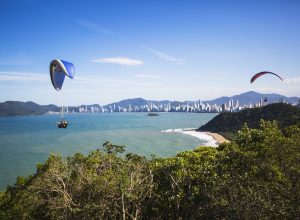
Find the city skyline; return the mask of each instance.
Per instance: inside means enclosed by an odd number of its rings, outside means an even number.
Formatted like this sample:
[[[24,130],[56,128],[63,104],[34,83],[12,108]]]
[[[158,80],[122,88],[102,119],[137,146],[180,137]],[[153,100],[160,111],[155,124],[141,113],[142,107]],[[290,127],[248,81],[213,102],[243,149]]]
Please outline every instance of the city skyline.
[[[300,13],[300,2],[296,1],[283,2],[279,1],[226,2],[220,1],[213,2],[183,1],[139,1],[135,0],[129,1],[90,1],[84,4],[80,1],[26,1],[14,1],[2,0],[0,6],[3,10],[0,15],[0,22],[2,29],[0,40],[0,102],[9,100],[32,101],[42,104],[53,103],[60,105],[79,105],[83,103],[98,103],[102,105],[120,100],[139,96],[148,99],[163,100],[197,100],[199,96],[206,100],[222,96],[229,96],[251,90],[263,93],[278,93],[287,96],[300,96],[300,67],[298,59],[300,55]],[[75,80],[66,79],[61,92],[57,92],[52,86],[48,72],[50,61],[55,58],[64,59],[75,64]],[[267,75],[250,85],[251,75],[264,70],[272,71],[281,75],[284,82]]]
[[[165,100],[161,101],[150,100],[146,100],[141,98],[137,98],[133,99],[123,100],[116,103],[112,103],[102,106],[98,104],[89,105],[71,106],[66,106],[62,108],[65,113],[102,113],[125,112],[182,112],[205,113],[235,112],[250,108],[262,107],[270,104],[282,102],[291,104],[296,106],[300,106],[300,97],[286,97],[278,95],[274,97],[269,97],[275,94],[260,94],[256,92],[256,95],[260,95],[261,98],[257,99],[254,98],[252,101],[246,102],[244,97],[238,97],[245,94],[255,94],[254,92],[250,92],[231,97],[225,97],[218,98],[213,100],[207,100],[201,101],[200,99],[197,101],[186,101],[182,102]],[[55,112],[53,111],[49,111],[49,114],[60,114],[60,111]],[[142,104],[136,104],[138,103],[144,103]],[[228,100],[224,101],[225,98]],[[223,98],[223,100],[219,100]],[[268,100],[267,95],[269,98]]]
[[[263,98],[258,102],[254,103],[250,103],[247,105],[239,106],[239,99],[236,100],[230,99],[228,103],[224,103],[221,105],[215,104],[211,104],[207,102],[202,102],[201,100],[197,101],[191,101],[184,104],[179,104],[175,105],[170,102],[167,104],[163,104],[157,105],[150,101],[147,105],[132,105],[130,104],[126,107],[114,104],[110,104],[105,106],[98,106],[100,107],[86,105],[79,107],[77,113],[102,113],[125,112],[180,112],[203,113],[209,113],[232,112],[236,112],[247,108],[260,107],[264,106]],[[69,113],[75,113],[75,109],[69,112],[69,106],[65,107],[64,112]],[[56,112],[57,115],[61,112]]]
[[[104,113],[127,112],[178,112],[201,113],[210,113],[233,112],[237,112],[245,109],[252,108],[257,108],[265,106],[273,103],[277,103],[279,102],[266,103],[262,98],[257,102],[251,103],[244,105],[239,105],[239,100],[230,99],[228,103],[224,103],[220,105],[216,104],[211,104],[207,102],[203,102],[199,100],[198,102],[194,101],[194,102],[190,101],[185,104],[179,104],[175,105],[170,102],[167,104],[163,104],[157,105],[153,104],[150,100],[148,105],[132,105],[130,104],[126,107],[114,104],[104,105],[106,106],[101,106],[97,104],[91,105],[84,105],[77,107],[72,107],[68,106],[62,107],[62,111],[49,111],[48,114],[61,114],[61,112],[69,114],[82,113]],[[293,103],[293,105],[300,105],[300,98],[298,103]],[[280,101],[284,103],[284,100]],[[71,109],[69,112],[69,108]]]

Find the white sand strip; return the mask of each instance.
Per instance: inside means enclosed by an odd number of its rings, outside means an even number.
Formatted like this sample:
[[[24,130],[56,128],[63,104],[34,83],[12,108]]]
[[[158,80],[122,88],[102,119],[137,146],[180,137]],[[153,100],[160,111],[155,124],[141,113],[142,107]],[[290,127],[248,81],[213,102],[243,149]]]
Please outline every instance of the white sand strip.
[[[206,146],[217,147],[218,145],[218,141],[211,135],[205,132],[201,132],[197,131],[193,128],[187,128],[181,129],[183,128],[179,128],[177,129],[169,129],[161,131],[162,132],[171,133],[175,132],[176,133],[180,133],[192,136],[197,138],[205,142],[200,144],[202,145],[200,146]]]
[[[225,138],[221,135],[217,133],[207,132],[203,132],[213,137],[219,144],[224,143],[226,143],[231,142]]]

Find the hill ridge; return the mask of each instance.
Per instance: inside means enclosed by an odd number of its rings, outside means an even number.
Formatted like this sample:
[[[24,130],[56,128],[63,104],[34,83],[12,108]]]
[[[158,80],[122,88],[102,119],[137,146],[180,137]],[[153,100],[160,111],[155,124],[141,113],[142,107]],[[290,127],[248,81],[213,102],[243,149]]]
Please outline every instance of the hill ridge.
[[[59,111],[60,107],[53,104],[45,105],[40,105],[32,101],[28,101],[24,102],[20,101],[10,101],[0,102],[0,116],[28,115],[33,115],[44,114],[50,111]],[[274,102],[278,102],[283,100],[287,102],[295,104],[299,103],[299,97],[286,97],[282,95],[271,93],[273,94],[263,94],[253,91],[248,91],[238,95],[230,96],[224,96],[211,100],[205,101],[201,101],[204,103],[221,105],[222,104],[227,103],[231,100],[237,103],[237,99],[240,105],[244,105],[257,102],[262,98],[266,97],[270,103]],[[159,101],[155,100],[148,100],[140,97],[136,98],[125,99],[118,102],[114,102],[101,107],[108,108],[111,106],[118,106],[126,108],[130,105],[132,106],[143,106],[151,104],[151,103],[157,106],[162,105],[167,105],[171,102],[171,105],[185,105],[191,103],[199,102],[201,100],[193,101],[177,101],[163,100]],[[69,106],[68,105],[69,111],[79,112],[79,108],[92,107],[100,108],[101,106],[98,104],[93,104],[91,105]]]
[[[198,128],[199,131],[207,131],[219,133],[227,136],[241,129],[246,122],[249,128],[258,128],[261,119],[269,121],[276,120],[280,128],[283,128],[292,125],[300,125],[300,108],[284,103],[275,103],[262,107],[258,108],[246,109],[239,112],[225,112],[221,113],[205,124]]]

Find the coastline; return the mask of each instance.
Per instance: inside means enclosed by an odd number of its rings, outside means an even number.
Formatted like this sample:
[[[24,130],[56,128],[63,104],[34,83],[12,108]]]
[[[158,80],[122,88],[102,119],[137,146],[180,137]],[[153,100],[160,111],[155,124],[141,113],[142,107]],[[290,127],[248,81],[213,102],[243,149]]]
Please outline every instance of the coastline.
[[[225,143],[229,143],[230,141],[225,138],[221,135],[217,133],[209,132],[204,132],[202,133],[206,133],[206,134],[211,136],[220,144]]]
[[[201,145],[205,146],[218,147],[218,145],[224,143],[228,143],[229,141],[221,135],[217,133],[203,131],[199,131],[194,128],[188,128],[182,129],[178,128],[180,129],[169,129],[161,131],[161,132],[172,133],[180,133],[192,136],[206,142],[205,143]]]

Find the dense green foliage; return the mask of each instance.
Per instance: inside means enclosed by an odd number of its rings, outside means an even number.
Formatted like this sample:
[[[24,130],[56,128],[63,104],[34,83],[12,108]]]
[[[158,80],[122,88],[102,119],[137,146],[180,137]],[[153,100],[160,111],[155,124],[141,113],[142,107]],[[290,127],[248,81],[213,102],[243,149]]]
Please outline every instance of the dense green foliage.
[[[292,126],[280,130],[276,122],[269,122],[261,121],[259,129],[252,129],[245,126],[238,132],[236,141],[221,145],[217,148],[205,147],[199,147],[192,151],[183,152],[174,157],[168,158],[156,158],[148,159],[130,153],[124,157],[117,156],[124,151],[124,147],[115,145],[108,142],[104,143],[104,151],[96,150],[87,155],[77,154],[66,159],[53,155],[43,164],[38,165],[36,173],[26,178],[20,176],[14,186],[7,187],[6,191],[0,194],[0,219],[140,219],[234,219],[299,219],[300,215],[300,164],[300,127]]]
[[[215,117],[206,124],[200,127],[199,130],[206,131],[216,132],[222,134],[227,138],[231,139],[232,134],[241,129],[245,123],[251,128],[258,128],[260,123],[260,119],[271,121],[276,120],[280,128],[283,128],[295,124],[300,125],[300,108],[293,106],[289,104],[281,103],[277,103],[273,104],[270,104],[260,108],[245,109],[245,110],[238,112],[226,112],[222,113]]]

